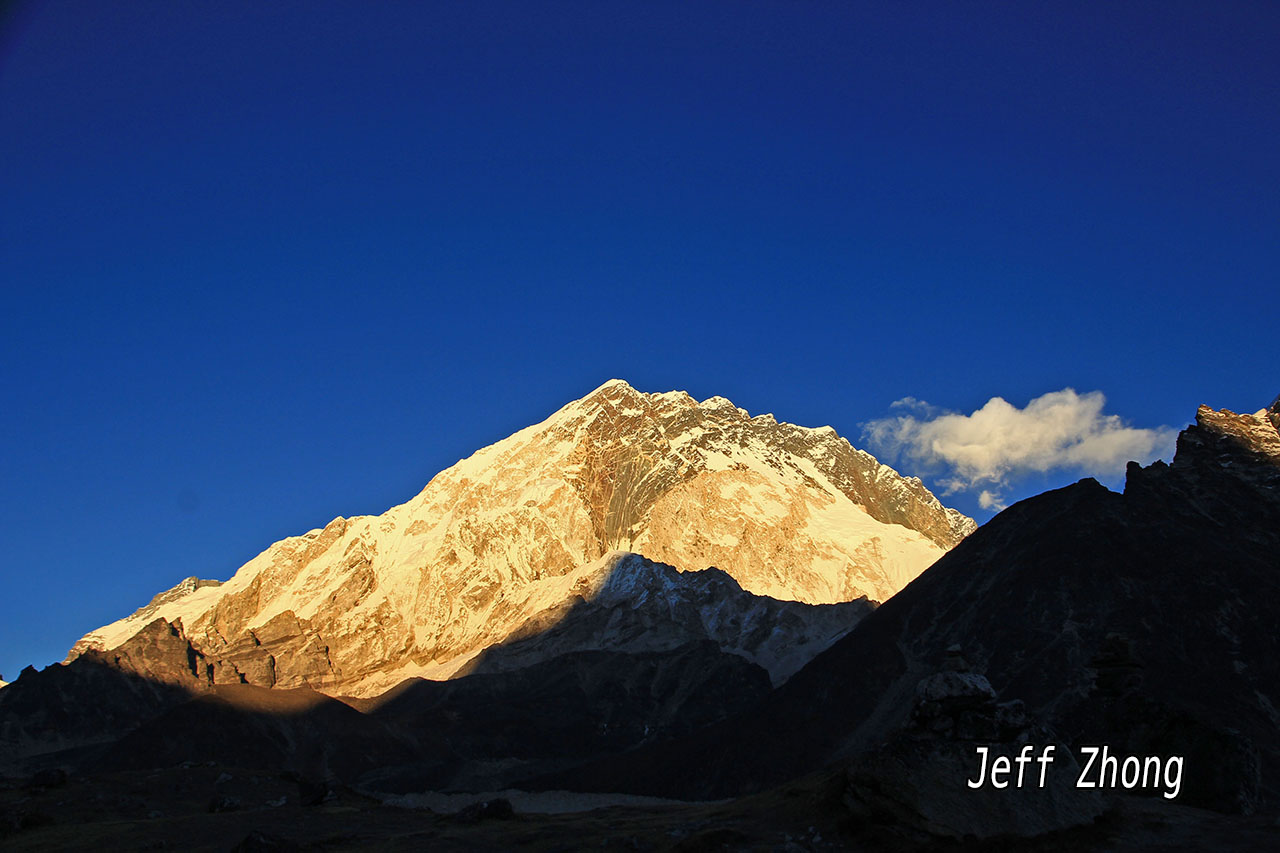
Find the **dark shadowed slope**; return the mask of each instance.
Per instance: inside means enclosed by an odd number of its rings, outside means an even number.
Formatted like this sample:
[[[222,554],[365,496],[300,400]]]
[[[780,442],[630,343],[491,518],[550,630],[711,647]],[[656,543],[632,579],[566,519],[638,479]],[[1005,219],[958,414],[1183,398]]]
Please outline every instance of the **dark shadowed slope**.
[[[582,774],[544,780],[547,785],[712,797],[750,791],[879,746],[906,722],[916,702],[918,681],[941,668],[948,648],[958,644],[974,670],[984,672],[1002,699],[1022,699],[1032,720],[1072,743],[1109,742],[1119,749],[1186,754],[1188,779],[1184,800],[1226,810],[1250,810],[1261,795],[1275,798],[1280,769],[1280,521],[1280,402],[1268,412],[1249,416],[1200,408],[1196,424],[1182,433],[1173,465],[1131,466],[1124,494],[1111,493],[1091,479],[1018,503],[982,527],[780,688],[757,712],[669,746],[642,749],[625,762],[601,762]]]
[[[296,772],[304,777],[400,792],[433,789],[492,789],[703,727],[758,704],[771,689],[769,672],[755,661],[795,668],[871,608],[863,601],[821,607],[752,596],[718,571],[682,573],[633,555],[625,556],[599,596],[568,606],[543,636],[532,629],[511,647],[493,650],[495,669],[441,683],[412,678],[381,698],[336,700],[305,688],[287,689],[220,683],[218,666],[198,652],[178,625],[159,618],[111,652],[90,651],[67,664],[27,672],[0,693],[0,775],[51,766],[109,771],[168,767],[191,762]]]

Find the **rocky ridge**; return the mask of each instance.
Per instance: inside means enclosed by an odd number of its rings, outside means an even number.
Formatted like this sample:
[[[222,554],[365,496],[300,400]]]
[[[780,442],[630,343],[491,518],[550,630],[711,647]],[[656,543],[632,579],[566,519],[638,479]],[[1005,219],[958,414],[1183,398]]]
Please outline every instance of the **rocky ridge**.
[[[688,571],[716,566],[747,592],[814,604],[888,598],[973,529],[973,521],[943,506],[916,479],[902,477],[827,428],[810,429],[750,415],[719,396],[698,402],[683,392],[644,394],[615,379],[537,423],[437,474],[417,497],[380,515],[344,519],[274,544],[220,586],[188,579],[133,615],[84,636],[68,657],[120,645],[158,617],[176,625],[213,667],[216,681],[288,688],[306,686],[333,694],[374,695],[409,677],[445,678],[464,670],[484,649],[550,624],[548,615],[589,597],[602,581],[601,558],[615,550],[632,551]]]
[[[539,615],[501,643],[487,649],[465,668],[469,674],[511,671],[566,654],[601,649],[625,653],[666,652],[690,642],[711,641],[721,651],[742,657],[768,671],[773,685],[780,684],[874,609],[866,599],[814,606],[747,593],[731,576],[716,568],[687,572],[620,550],[605,556],[595,585],[585,597],[576,597]]]

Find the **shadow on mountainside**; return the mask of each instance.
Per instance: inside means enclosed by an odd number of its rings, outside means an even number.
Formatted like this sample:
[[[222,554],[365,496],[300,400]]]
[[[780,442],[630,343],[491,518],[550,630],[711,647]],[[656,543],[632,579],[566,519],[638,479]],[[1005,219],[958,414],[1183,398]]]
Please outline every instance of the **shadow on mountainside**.
[[[433,789],[491,790],[669,738],[685,735],[756,705],[771,690],[771,675],[779,681],[851,628],[872,607],[864,600],[831,605],[809,605],[748,594],[726,573],[714,569],[688,573],[630,554],[618,556],[590,598],[578,596],[473,659],[469,674],[443,683],[413,678],[376,698],[329,697],[306,688],[284,689],[225,682],[231,669],[195,648],[178,624],[158,618],[115,650],[89,652],[64,665],[28,671],[0,694],[0,759],[16,772],[45,763],[113,769],[138,769],[208,761],[265,769],[279,769],[397,794]]]
[[[437,756],[444,761],[451,755],[439,737],[427,731],[413,742],[337,700],[307,689],[274,690],[246,685],[214,685],[201,675],[196,658],[179,630],[160,619],[116,651],[85,654],[68,664],[56,664],[38,672],[30,668],[0,693],[0,772],[16,776],[46,769],[109,771],[166,767],[187,762],[209,762],[294,772],[321,779],[346,778],[409,754]]]
[[[602,584],[589,598],[577,593],[559,607],[541,613],[503,640],[481,651],[459,673],[496,673],[522,668],[570,652],[601,650],[629,652],[665,652],[691,642],[713,641],[721,650],[736,654],[766,669],[774,686],[783,683],[810,660],[849,631],[876,606],[864,596],[851,601],[828,604],[811,604],[747,592],[731,575],[715,567],[686,572],[629,552],[612,552],[612,563]]]
[[[757,703],[772,689],[767,671],[740,655],[725,652],[703,633],[667,629],[654,650],[622,651],[581,648],[590,635],[572,626],[595,626],[602,608],[581,599],[564,612],[556,657],[527,665],[473,674],[442,682],[413,678],[375,699],[332,698],[314,691],[214,683],[215,671],[184,637],[181,627],[159,618],[116,650],[90,653],[39,672],[29,668],[0,694],[0,773],[27,774],[45,767],[101,771],[138,770],[198,762],[288,772],[310,779],[398,793],[435,789],[490,790],[659,740],[689,733]],[[621,621],[637,620],[634,631],[659,624],[633,611]],[[536,633],[518,642],[537,643]],[[526,651],[506,665],[527,659]]]
[[[435,789],[488,790],[521,786],[524,779],[631,749],[639,745],[688,734],[759,702],[771,690],[766,672],[741,657],[725,653],[708,640],[660,652],[581,651],[568,653],[524,668],[496,673],[479,673],[444,682],[420,680],[404,685],[369,714],[405,732],[435,731],[441,733],[464,762],[454,775],[442,778],[434,767],[404,763],[361,778],[362,787],[385,791],[405,792]]]

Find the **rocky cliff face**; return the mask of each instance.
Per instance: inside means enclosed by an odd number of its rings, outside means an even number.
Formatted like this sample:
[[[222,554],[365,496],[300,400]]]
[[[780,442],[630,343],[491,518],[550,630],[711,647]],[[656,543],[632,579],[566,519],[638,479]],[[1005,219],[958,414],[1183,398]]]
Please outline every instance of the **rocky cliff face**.
[[[308,686],[331,693],[373,695],[410,676],[449,677],[491,645],[550,626],[551,616],[603,586],[602,557],[615,550],[633,551],[688,571],[716,566],[748,592],[812,604],[889,598],[974,528],[972,520],[942,506],[917,480],[902,477],[826,428],[809,429],[746,413],[719,396],[699,403],[683,392],[644,394],[615,379],[539,423],[480,451],[436,476],[418,496],[378,517],[338,518],[324,527],[274,544],[220,586],[187,580],[134,615],[86,635],[71,652],[115,648],[157,617],[180,623],[191,644],[212,663],[215,681],[285,687]]]

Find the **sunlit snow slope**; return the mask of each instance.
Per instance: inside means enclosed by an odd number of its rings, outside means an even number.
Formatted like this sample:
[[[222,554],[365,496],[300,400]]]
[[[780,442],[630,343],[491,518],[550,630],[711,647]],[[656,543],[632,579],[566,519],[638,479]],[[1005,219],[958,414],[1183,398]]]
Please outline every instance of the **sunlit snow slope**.
[[[217,679],[285,687],[308,685],[328,692],[370,696],[410,676],[449,677],[484,649],[575,601],[592,599],[619,561],[600,559],[613,550],[632,551],[688,571],[716,565],[750,593],[810,603],[844,602],[864,595],[883,602],[973,529],[973,521],[943,506],[915,478],[903,478],[826,427],[810,429],[748,414],[720,396],[699,403],[682,391],[646,395],[615,379],[552,416],[472,455],[434,477],[417,497],[376,517],[337,518],[323,528],[273,544],[222,585],[188,579],[132,615],[86,635],[72,651],[114,648],[156,618],[180,619],[189,641],[218,666]]]

